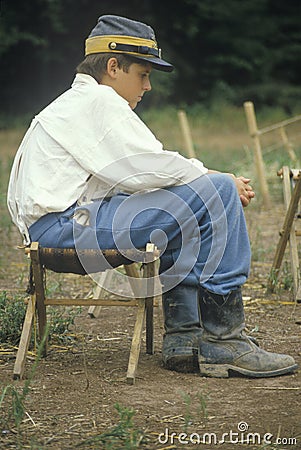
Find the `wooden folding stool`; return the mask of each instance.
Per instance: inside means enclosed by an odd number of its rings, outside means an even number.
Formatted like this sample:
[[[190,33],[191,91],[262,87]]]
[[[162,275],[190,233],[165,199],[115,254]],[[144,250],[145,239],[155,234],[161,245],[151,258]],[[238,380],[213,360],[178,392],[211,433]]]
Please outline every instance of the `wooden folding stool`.
[[[300,268],[297,241],[296,237],[301,235],[300,231],[297,231],[295,226],[296,222],[298,209],[301,193],[301,170],[297,169],[290,169],[285,165],[277,174],[283,178],[283,184],[284,200],[286,211],[283,227],[280,232],[280,236],[270,273],[268,287],[270,291],[273,291],[276,283],[281,266],[285,250],[288,242],[290,247],[290,257],[293,280],[295,301],[300,303],[301,299]]]
[[[41,340],[45,333],[47,321],[46,309],[47,305],[100,306],[135,306],[137,310],[129,358],[127,374],[126,378],[129,384],[134,384],[140,351],[144,320],[146,317],[146,353],[154,354],[153,333],[154,279],[156,275],[156,260],[159,256],[159,252],[153,244],[148,244],[144,250],[124,250],[120,252],[116,250],[86,250],[43,248],[39,246],[38,242],[33,242],[27,250],[31,260],[32,290],[29,300],[14,368],[14,379],[22,378],[25,370],[26,357],[31,337],[34,316],[37,313],[39,338]],[[135,298],[110,299],[96,298],[86,298],[82,299],[66,298],[51,299],[46,297],[45,288],[45,279],[44,274],[47,269],[57,272],[74,273],[80,275],[104,270],[100,265],[105,260],[107,266],[117,267],[123,265],[131,285]],[[138,261],[142,263],[142,277],[137,268],[137,264],[132,261]],[[47,355],[47,339],[43,351],[43,356]]]

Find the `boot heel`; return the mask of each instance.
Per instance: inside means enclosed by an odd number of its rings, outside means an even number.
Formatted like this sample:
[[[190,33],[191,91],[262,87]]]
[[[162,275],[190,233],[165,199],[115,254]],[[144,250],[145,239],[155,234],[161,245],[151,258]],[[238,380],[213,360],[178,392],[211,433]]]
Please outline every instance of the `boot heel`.
[[[199,361],[199,365],[200,375],[203,376],[219,378],[228,378],[229,376],[229,369],[227,365],[215,364],[205,364]]]

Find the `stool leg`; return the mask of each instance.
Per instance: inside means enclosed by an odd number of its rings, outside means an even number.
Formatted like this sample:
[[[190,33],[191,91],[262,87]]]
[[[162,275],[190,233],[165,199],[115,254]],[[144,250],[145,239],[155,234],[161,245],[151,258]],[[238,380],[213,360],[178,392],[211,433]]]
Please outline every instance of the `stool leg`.
[[[127,380],[128,384],[134,384],[138,363],[140,353],[142,334],[145,315],[145,299],[137,298],[138,305],[137,308],[136,319],[133,334],[128,365],[127,376]],[[137,269],[136,264],[132,264],[126,265],[124,267],[134,294],[138,296],[138,286],[135,282],[135,279],[140,277],[139,271]]]
[[[32,325],[35,312],[36,299],[35,294],[30,297],[28,304],[22,330],[21,336],[17,353],[16,360],[14,365],[13,378],[16,379],[22,379],[24,374],[25,368],[26,357],[31,337]]]
[[[153,335],[153,311],[154,289],[155,262],[153,261],[143,265],[143,276],[147,281],[147,291],[146,293],[147,297],[142,299],[137,299],[138,303],[138,308],[131,349],[130,354],[127,376],[127,382],[130,384],[134,384],[140,351],[143,325],[145,316],[146,314],[146,351],[149,355],[154,353]],[[126,271],[129,276],[138,277],[139,275],[136,268],[133,266],[126,266]],[[133,290],[135,290],[134,283],[133,285]]]
[[[37,311],[38,319],[39,337],[40,341],[42,340],[46,331],[47,319],[46,313],[45,298],[45,289],[43,277],[43,270],[40,263],[39,256],[39,250],[37,242],[32,242],[30,250],[30,255],[32,263],[33,274],[35,286],[36,297]],[[46,357],[47,351],[48,341],[46,338],[42,355]]]
[[[129,359],[127,375],[127,381],[130,385],[135,383],[135,377],[140,353],[142,334],[144,320],[145,314],[145,299],[138,299],[137,312],[132,341]]]
[[[147,279],[147,296],[145,300],[146,314],[146,354],[154,354],[154,331],[153,314],[154,292],[154,285],[155,265],[155,261],[149,263],[144,266],[143,273],[143,277]]]

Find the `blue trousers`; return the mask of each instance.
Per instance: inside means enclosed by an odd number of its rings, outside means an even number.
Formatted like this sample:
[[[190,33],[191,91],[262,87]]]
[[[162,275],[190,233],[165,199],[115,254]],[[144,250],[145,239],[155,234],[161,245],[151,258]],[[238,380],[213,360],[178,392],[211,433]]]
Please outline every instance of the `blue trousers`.
[[[160,259],[160,279],[166,291],[180,283],[195,286],[202,286],[212,292],[224,295],[241,286],[246,280],[249,274],[251,254],[249,240],[242,205],[234,182],[231,177],[225,174],[211,174],[202,176],[189,184],[129,195],[123,193],[83,206],[73,206],[64,212],[47,214],[32,225],[29,230],[32,241],[39,241],[43,247],[72,248],[98,248],[102,249],[113,248],[142,248],[149,242],[155,243],[162,252]],[[90,220],[84,226],[76,218],[79,212],[84,212]]]

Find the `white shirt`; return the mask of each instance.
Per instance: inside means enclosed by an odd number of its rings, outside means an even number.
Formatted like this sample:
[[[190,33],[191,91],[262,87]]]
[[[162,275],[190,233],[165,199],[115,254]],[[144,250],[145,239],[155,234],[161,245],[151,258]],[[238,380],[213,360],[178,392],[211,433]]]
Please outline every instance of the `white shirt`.
[[[162,188],[191,182],[208,171],[197,159],[187,159],[176,152],[166,151],[148,128],[131,109],[127,102],[110,87],[98,84],[90,75],[77,74],[71,88],[56,99],[34,118],[17,151],[11,173],[8,190],[8,207],[13,220],[23,236],[25,244],[29,243],[28,227],[47,213],[63,211],[76,202],[83,203],[88,202],[92,199],[110,196],[119,191],[130,193],[148,189]]]

